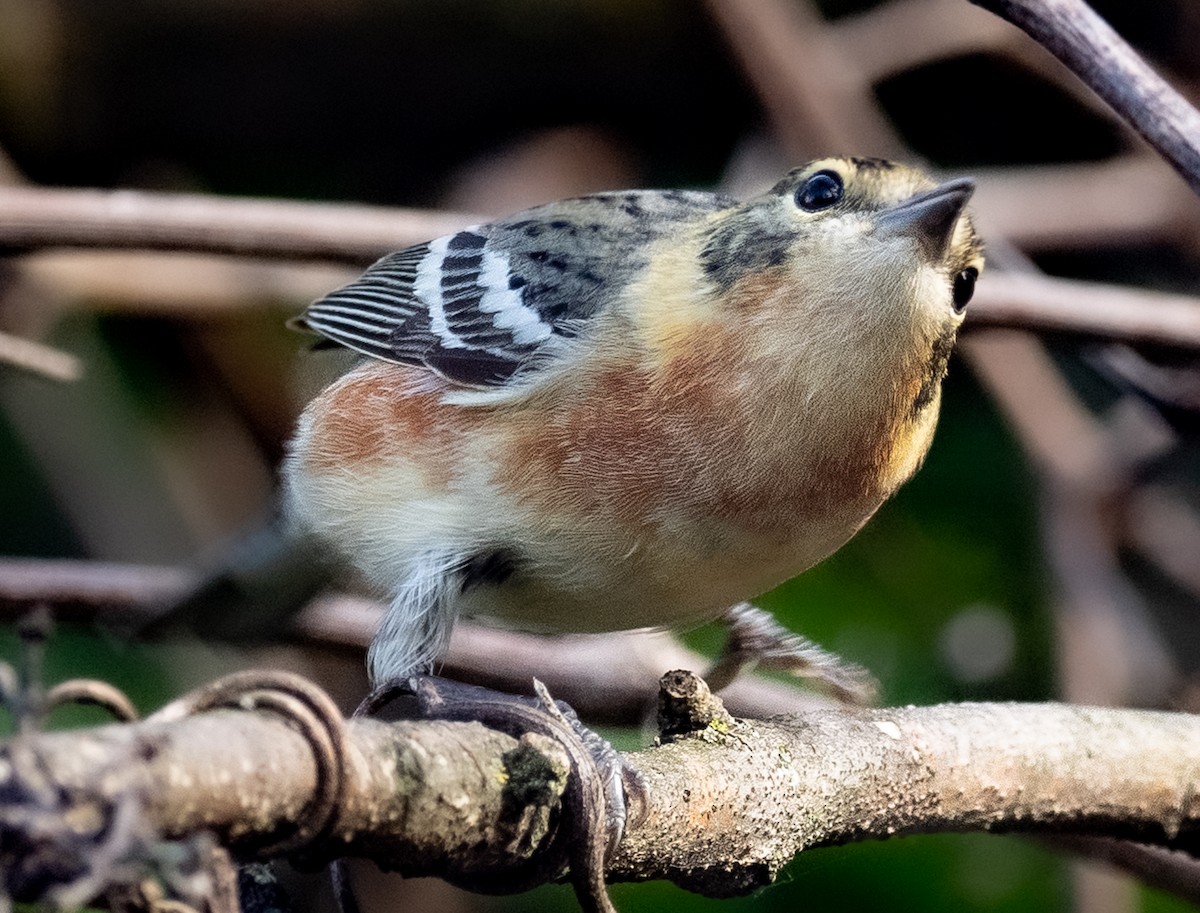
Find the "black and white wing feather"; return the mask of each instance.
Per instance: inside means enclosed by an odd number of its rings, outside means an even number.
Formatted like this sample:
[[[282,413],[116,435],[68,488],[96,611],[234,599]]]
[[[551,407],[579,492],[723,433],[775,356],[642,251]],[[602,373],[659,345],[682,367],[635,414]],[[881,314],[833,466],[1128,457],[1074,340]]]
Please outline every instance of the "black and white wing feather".
[[[313,303],[296,323],[351,349],[379,359],[426,366],[453,381],[475,387],[502,386],[516,374],[552,360],[569,339],[585,331],[590,319],[608,308],[645,264],[650,244],[699,216],[734,204],[729,198],[706,193],[681,191],[642,191],[596,195],[537,207],[503,221],[458,232],[383,257],[354,282]]]

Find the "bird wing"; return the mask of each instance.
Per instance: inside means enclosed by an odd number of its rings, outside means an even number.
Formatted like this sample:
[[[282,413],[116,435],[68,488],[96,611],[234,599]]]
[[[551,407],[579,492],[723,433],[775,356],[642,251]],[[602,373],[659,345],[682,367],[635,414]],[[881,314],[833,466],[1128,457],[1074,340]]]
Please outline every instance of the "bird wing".
[[[520,371],[525,375],[550,361],[599,314],[612,305],[647,262],[650,244],[697,217],[734,205],[728,197],[695,191],[635,191],[600,194],[539,206],[494,223],[468,229],[384,256],[353,282],[313,303],[294,324],[363,354],[383,360],[425,366],[452,381],[474,388],[506,385]]]

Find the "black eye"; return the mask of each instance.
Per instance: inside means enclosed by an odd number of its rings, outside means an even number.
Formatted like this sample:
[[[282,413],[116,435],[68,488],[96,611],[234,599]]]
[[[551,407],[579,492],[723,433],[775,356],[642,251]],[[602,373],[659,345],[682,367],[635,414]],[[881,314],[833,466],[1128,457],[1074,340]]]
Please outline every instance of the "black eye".
[[[844,187],[841,177],[833,171],[820,171],[810,177],[797,189],[795,198],[797,205],[806,211],[815,212],[832,206],[842,199]]]
[[[967,267],[955,276],[953,284],[953,303],[956,311],[962,311],[972,298],[979,271],[973,267]]]

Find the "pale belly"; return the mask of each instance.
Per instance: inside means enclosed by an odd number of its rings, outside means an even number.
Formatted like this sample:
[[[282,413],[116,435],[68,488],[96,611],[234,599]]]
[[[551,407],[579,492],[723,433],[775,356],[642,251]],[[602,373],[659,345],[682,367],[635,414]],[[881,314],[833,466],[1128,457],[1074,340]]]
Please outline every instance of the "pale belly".
[[[691,475],[656,472],[661,488],[629,482],[618,490],[599,469],[590,476],[602,480],[590,487],[559,474],[533,498],[511,489],[496,489],[493,476],[471,500],[478,516],[504,518],[493,541],[512,544],[515,570],[503,583],[468,588],[455,600],[460,616],[491,616],[521,628],[567,632],[596,632],[651,627],[684,627],[711,620],[736,603],[749,600],[799,574],[837,550],[860,529],[884,500],[876,493],[817,498],[802,483],[780,484],[779,474],[759,471],[733,461],[721,465],[715,462]],[[743,515],[728,508],[731,499],[751,505]],[[747,477],[761,479],[757,486],[747,483]],[[727,496],[736,487],[737,499]]]
[[[464,488],[435,497],[378,499],[389,487],[378,480],[358,479],[362,501],[354,522],[342,525],[330,535],[387,592],[407,576],[420,572],[413,562],[434,553],[465,563],[498,554],[512,569],[502,580],[483,580],[465,584],[452,599],[457,617],[489,617],[521,629],[554,632],[592,632],[692,625],[713,619],[727,607],[759,595],[812,566],[844,544],[873,513],[879,502],[842,504],[819,515],[794,516],[792,522],[765,535],[704,516],[674,518],[670,521],[625,522],[603,512],[587,517],[556,518],[543,508],[532,509],[491,486]],[[343,504],[347,501],[344,483],[331,500]]]
[[[478,615],[537,630],[580,632],[680,626],[710,620],[731,604],[753,598],[825,558],[853,535],[899,482],[913,471],[933,426],[930,420],[903,461],[884,461],[884,472],[862,470],[860,441],[834,439],[813,422],[798,422],[790,436],[705,435],[686,427],[687,410],[673,422],[666,403],[652,402],[635,425],[626,408],[612,416],[592,414],[592,399],[558,411],[556,421],[531,423],[521,411],[447,410],[435,394],[417,395],[403,388],[404,372],[394,366],[369,366],[326,390],[327,406],[320,420],[307,411],[288,462],[289,500],[293,517],[340,550],[388,595],[425,578],[445,580],[440,592],[450,616]],[[448,579],[475,562],[507,571]],[[401,395],[385,385],[391,376]]]

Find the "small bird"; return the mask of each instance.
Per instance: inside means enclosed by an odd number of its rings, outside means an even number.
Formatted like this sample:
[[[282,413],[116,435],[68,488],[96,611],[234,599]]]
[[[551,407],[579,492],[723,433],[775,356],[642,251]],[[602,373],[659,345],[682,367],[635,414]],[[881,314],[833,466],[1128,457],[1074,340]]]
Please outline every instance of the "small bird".
[[[951,348],[983,264],[982,247],[965,208],[974,184],[965,178],[938,184],[916,168],[869,158],[827,158],[792,170],[767,192],[744,203],[717,193],[674,190],[609,192],[552,203],[384,256],[355,281],[312,304],[295,323],[366,356],[304,409],[283,468],[285,503],[292,519],[345,555],[391,598],[369,652],[369,671],[376,682],[427,671],[443,653],[456,618],[480,615],[532,630],[577,632],[684,626],[710,620],[814,565],[846,542],[921,464],[931,442]]]

